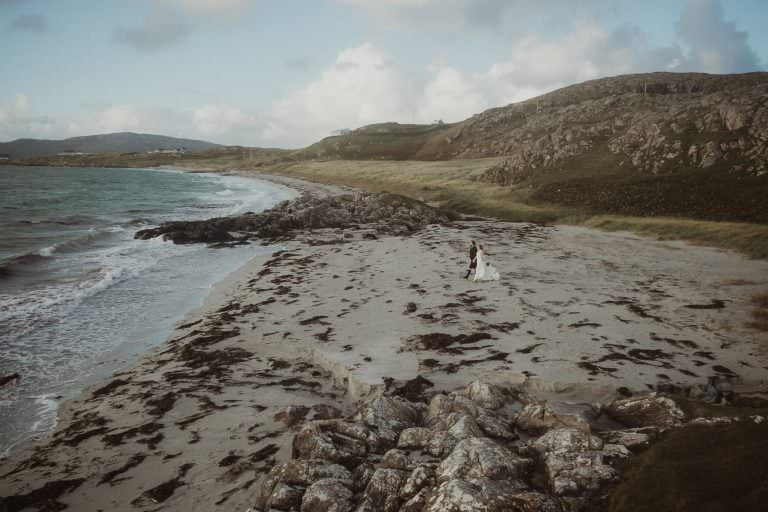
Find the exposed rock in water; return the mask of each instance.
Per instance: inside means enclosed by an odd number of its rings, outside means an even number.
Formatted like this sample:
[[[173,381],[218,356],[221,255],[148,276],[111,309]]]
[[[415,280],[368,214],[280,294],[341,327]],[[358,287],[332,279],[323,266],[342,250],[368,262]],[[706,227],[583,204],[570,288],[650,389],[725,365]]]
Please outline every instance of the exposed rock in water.
[[[318,198],[306,196],[283,202],[273,208],[257,214],[253,213],[198,221],[182,221],[165,223],[156,228],[140,230],[135,234],[135,238],[145,240],[160,237],[178,244],[198,243],[225,244],[238,243],[253,239],[273,240],[290,238],[297,231],[310,229],[333,228],[350,228],[364,225],[374,228],[379,234],[408,235],[421,229],[429,224],[444,224],[457,217],[451,212],[433,208],[417,200],[394,194],[384,193],[361,193]]]

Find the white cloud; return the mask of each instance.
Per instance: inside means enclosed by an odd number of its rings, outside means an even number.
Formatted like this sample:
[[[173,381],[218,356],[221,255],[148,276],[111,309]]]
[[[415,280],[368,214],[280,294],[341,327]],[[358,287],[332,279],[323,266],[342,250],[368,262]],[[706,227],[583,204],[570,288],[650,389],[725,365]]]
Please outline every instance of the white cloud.
[[[268,123],[263,133],[264,140],[295,146],[300,146],[327,136],[334,129],[359,126],[389,120],[407,120],[413,107],[413,86],[396,64],[386,53],[368,44],[341,51],[332,67],[324,71],[318,79],[310,83],[303,89],[274,102]]]
[[[17,110],[21,113],[27,112],[29,103],[28,98],[26,95],[19,93],[16,97],[15,105]]]
[[[33,137],[42,137],[55,132],[58,127],[56,121],[49,116],[35,115],[29,112],[29,100],[27,96],[21,93],[16,95],[15,101],[6,102],[0,102],[0,141],[14,140],[18,138]]]
[[[186,9],[208,11],[221,11],[237,9],[244,7],[251,4],[255,4],[256,0],[167,0],[165,1]]]
[[[230,134],[239,128],[245,128],[257,124],[256,120],[239,109],[232,107],[213,105],[206,105],[192,110],[192,123],[195,128],[200,134],[208,136],[217,136]]]
[[[760,68],[760,62],[748,41],[748,34],[737,29],[734,23],[725,20],[721,3],[717,0],[688,0],[680,19],[676,23],[677,35],[689,46],[688,67],[695,70],[716,73],[736,73],[756,70]]]

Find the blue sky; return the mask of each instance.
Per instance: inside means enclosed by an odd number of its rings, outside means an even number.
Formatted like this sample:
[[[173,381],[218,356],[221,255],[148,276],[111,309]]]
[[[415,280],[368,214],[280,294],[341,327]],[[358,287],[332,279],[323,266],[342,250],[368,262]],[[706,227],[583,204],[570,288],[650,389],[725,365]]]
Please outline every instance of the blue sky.
[[[305,146],[337,129],[385,121],[458,121],[484,109],[526,99],[568,84],[603,76],[659,70],[731,73],[764,70],[768,61],[768,2],[757,0],[632,0],[166,0],[0,0],[0,141],[23,137],[56,138],[126,130],[205,139],[226,144],[289,147]]]

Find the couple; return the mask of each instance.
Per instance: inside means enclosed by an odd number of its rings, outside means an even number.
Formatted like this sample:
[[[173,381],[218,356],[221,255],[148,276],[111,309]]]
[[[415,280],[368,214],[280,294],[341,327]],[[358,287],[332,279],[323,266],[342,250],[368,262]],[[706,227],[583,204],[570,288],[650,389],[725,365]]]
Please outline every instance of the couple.
[[[479,246],[479,250],[474,240],[472,240],[469,251],[470,259],[469,267],[465,276],[465,280],[475,268],[475,275],[472,281],[491,281],[500,279],[500,273],[487,261],[482,245]]]

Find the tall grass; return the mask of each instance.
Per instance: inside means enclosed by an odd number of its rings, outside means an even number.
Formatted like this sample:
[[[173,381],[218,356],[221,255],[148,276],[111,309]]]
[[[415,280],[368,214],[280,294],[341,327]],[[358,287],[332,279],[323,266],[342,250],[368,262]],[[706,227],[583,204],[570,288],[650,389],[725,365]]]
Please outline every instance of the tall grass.
[[[485,159],[440,161],[329,161],[323,162],[305,161],[260,167],[263,172],[279,174],[320,182],[355,187],[370,191],[387,191],[406,195],[467,214],[493,217],[510,221],[572,224],[612,231],[630,231],[664,240],[679,239],[693,243],[738,251],[752,258],[768,259],[768,226],[760,224],[704,221],[680,218],[633,217],[596,214],[575,208],[532,202],[530,189],[497,186],[477,181],[477,176],[497,163],[496,159]]]

